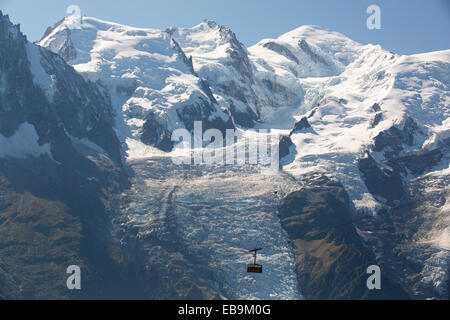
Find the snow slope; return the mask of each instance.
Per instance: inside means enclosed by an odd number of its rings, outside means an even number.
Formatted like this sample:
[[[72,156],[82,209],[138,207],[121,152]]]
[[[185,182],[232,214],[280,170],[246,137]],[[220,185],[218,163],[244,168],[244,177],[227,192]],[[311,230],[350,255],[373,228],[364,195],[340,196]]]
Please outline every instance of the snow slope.
[[[0,158],[5,157],[21,158],[25,158],[30,156],[34,157],[38,157],[42,155],[47,155],[51,158],[52,157],[50,148],[50,144],[46,144],[42,145],[39,144],[39,137],[36,132],[34,126],[28,123],[23,123],[19,128],[13,135],[9,137],[5,137],[0,134]]]
[[[127,139],[140,140],[144,130],[144,126],[149,118],[158,123],[163,129],[169,132],[179,127],[190,126],[178,116],[186,111],[182,108],[195,104],[199,109],[193,110],[206,120],[221,119],[226,122],[229,116],[215,105],[200,78],[193,72],[192,67],[184,54],[168,33],[158,30],[133,28],[84,16],[80,29],[70,29],[70,21],[64,20],[45,38],[38,44],[62,55],[79,72],[92,81],[99,81],[109,89],[116,114],[116,128],[120,139],[126,144]]]

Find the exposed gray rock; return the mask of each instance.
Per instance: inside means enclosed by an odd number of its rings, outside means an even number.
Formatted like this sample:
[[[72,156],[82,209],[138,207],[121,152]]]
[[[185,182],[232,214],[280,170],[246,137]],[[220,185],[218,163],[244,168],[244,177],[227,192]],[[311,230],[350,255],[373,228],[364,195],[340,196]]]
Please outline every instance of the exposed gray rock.
[[[267,48],[276,52],[282,55],[298,64],[299,64],[299,62],[295,55],[287,48],[281,45],[271,41],[264,44],[263,47]]]
[[[414,120],[408,117],[405,121],[403,128],[399,129],[396,125],[387,130],[380,133],[374,140],[374,151],[380,152],[383,151],[389,156],[390,155],[394,156],[400,153],[403,144],[410,146],[412,146],[414,142],[414,133],[421,133],[421,131]]]
[[[393,200],[400,200],[405,194],[402,177],[410,173],[417,175],[437,165],[442,158],[443,154],[439,149],[429,150],[419,150],[402,154],[405,146],[413,146],[415,135],[424,135],[412,118],[407,118],[402,129],[394,126],[387,130],[381,132],[375,137],[374,142],[373,151],[380,152],[384,155],[385,161],[384,166],[388,166],[388,168],[384,167],[376,162],[369,154],[364,158],[359,161],[359,170],[362,172],[363,178],[369,190],[373,194],[388,200],[391,205]],[[374,110],[379,110],[379,107],[374,107]]]
[[[391,280],[391,275],[384,271],[382,275],[382,290],[368,290],[366,285],[367,267],[377,263],[375,258],[371,252],[365,248],[352,222],[349,197],[342,185],[323,176],[319,177],[303,177],[303,187],[298,191],[288,194],[281,202],[279,206],[279,215],[282,227],[286,230],[293,244],[296,261],[297,276],[302,293],[307,299],[408,299],[408,296],[399,284]]]
[[[359,164],[359,169],[361,172],[366,185],[371,194],[387,200],[392,205],[394,200],[400,200],[405,194],[402,178],[399,171],[379,168],[375,160],[369,155],[366,156],[368,157],[360,159]]]
[[[371,128],[374,128],[382,121],[383,117],[383,116],[382,112],[377,112],[375,115],[375,116],[371,124]]]
[[[310,56],[311,60],[316,63],[321,63],[325,65],[328,65],[325,59],[314,52],[313,51],[309,45],[306,40],[302,39],[299,43],[299,47],[309,56]]]
[[[437,165],[441,160],[443,156],[442,152],[438,149],[433,149],[435,150],[420,152],[422,153],[413,154],[404,156],[397,159],[399,165],[407,168],[412,174],[416,175],[421,174],[425,172],[425,170],[430,169]]]
[[[7,78],[5,90],[0,101],[0,133],[7,137],[11,136],[18,128],[20,124],[27,122],[34,125],[39,136],[41,144],[52,142],[54,131],[62,125],[67,133],[74,137],[81,138],[87,138],[96,143],[106,151],[114,159],[120,163],[120,145],[112,127],[113,122],[112,109],[110,99],[104,90],[93,83],[85,81],[72,67],[68,65],[57,55],[43,48],[36,47],[42,58],[41,63],[47,73],[53,77],[55,83],[54,88],[54,94],[51,100],[46,94],[43,89],[34,83],[26,48],[27,41],[18,28],[13,26],[5,16],[0,16],[0,71]],[[18,34],[14,39],[7,34],[11,28],[15,28]]]
[[[231,102],[230,105],[230,112],[232,116],[234,123],[239,126],[246,128],[250,128],[254,126],[257,122],[259,119],[259,115],[255,113],[252,109],[247,109],[246,112],[242,112],[237,109],[235,105]]]
[[[312,128],[308,121],[306,117],[304,117],[294,125],[294,127],[290,133],[290,136],[296,133],[299,133],[305,130]]]
[[[376,103],[372,106],[372,110],[375,112],[380,112],[381,110],[381,108],[378,103]]]
[[[282,136],[279,143],[279,158],[280,160],[290,154],[290,148],[294,145],[290,137],[288,136]]]

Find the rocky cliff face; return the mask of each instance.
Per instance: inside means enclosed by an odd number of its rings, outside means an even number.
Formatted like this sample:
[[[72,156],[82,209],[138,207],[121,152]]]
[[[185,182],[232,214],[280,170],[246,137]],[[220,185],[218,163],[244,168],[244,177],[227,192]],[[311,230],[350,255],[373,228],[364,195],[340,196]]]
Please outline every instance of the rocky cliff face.
[[[17,27],[11,24],[6,16],[2,16],[1,40],[2,45],[0,50],[3,81],[0,110],[0,133],[7,138],[13,135],[22,123],[29,123],[35,128],[40,144],[51,143],[57,137],[59,132],[68,137],[79,139],[89,139],[107,152],[109,156],[119,163],[120,159],[120,146],[112,128],[113,119],[109,96],[103,89],[90,82],[87,82],[58,56],[49,51],[28,42]]]
[[[192,28],[170,28],[170,33],[180,44],[186,54],[192,57],[194,68],[199,75],[207,80],[218,100],[229,111],[237,125],[244,128],[251,128],[256,124],[265,120],[274,109],[295,104],[302,101],[303,89],[293,83],[287,84],[280,81],[273,73],[270,75],[259,72],[251,52],[240,42],[234,32],[212,21],[208,20]]]
[[[46,299],[120,297],[122,288],[116,282],[120,283],[124,273],[119,247],[112,242],[109,233],[111,206],[111,195],[127,185],[128,179],[122,167],[120,145],[112,127],[112,111],[109,98],[104,89],[86,81],[57,55],[28,42],[17,26],[12,24],[8,17],[0,13],[0,74],[2,79],[0,95],[0,297],[10,299]],[[65,286],[67,266],[77,264],[84,271],[85,289],[81,292],[70,292]],[[127,287],[133,287],[133,282],[130,278]]]
[[[409,299],[408,295],[399,284],[392,280],[392,275],[387,272],[382,272],[382,290],[368,290],[366,283],[368,267],[377,263],[375,256],[364,245],[354,225],[348,195],[343,186],[322,176],[312,176],[303,180],[303,187],[298,191],[289,194],[280,202],[279,213],[281,224],[288,234],[292,242],[296,256],[297,277],[303,293],[307,299]]]

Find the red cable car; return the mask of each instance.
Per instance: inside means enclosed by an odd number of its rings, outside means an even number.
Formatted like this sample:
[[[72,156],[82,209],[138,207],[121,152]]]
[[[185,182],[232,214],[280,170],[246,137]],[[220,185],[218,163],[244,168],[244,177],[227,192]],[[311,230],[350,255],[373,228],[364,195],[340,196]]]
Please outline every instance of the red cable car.
[[[247,272],[250,273],[262,273],[262,266],[261,264],[257,264],[256,261],[257,251],[262,250],[262,248],[254,248],[256,249],[249,250],[249,252],[253,252],[254,262],[253,264],[247,264]]]

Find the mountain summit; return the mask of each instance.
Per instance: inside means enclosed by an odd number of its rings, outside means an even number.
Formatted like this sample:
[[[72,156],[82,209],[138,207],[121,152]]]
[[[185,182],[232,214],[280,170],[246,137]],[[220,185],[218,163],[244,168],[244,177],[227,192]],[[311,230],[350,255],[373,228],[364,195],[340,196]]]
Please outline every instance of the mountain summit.
[[[135,144],[140,142],[155,146],[164,151],[169,151],[173,148],[170,135],[173,130],[184,127],[193,130],[193,121],[202,120],[205,130],[212,127],[222,130],[234,127],[229,114],[220,107],[211,93],[208,83],[198,76],[193,69],[192,62],[168,32],[151,29],[141,29],[124,26],[84,16],[79,28],[71,28],[72,24],[67,19],[56,25],[39,44],[59,54],[79,72],[92,81],[99,81],[109,88],[116,115],[116,129],[123,143]]]

